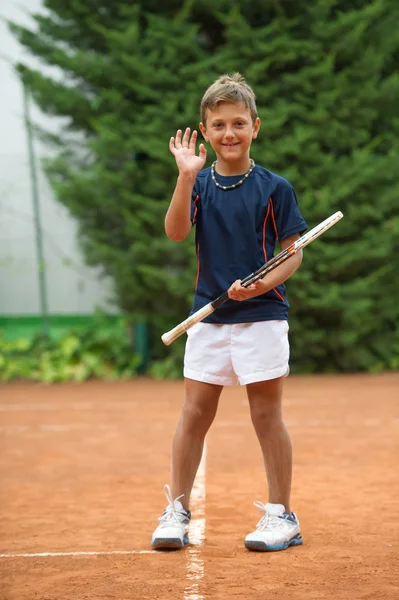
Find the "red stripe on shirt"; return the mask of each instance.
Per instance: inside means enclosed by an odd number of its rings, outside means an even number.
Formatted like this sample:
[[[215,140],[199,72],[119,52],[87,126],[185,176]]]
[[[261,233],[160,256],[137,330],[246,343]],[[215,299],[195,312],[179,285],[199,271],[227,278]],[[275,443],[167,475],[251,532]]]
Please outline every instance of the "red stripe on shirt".
[[[197,288],[198,284],[200,268],[200,264],[199,251],[200,247],[198,243],[196,251],[197,257],[197,270],[196,277],[195,288]]]
[[[198,194],[194,201],[195,208],[193,216],[192,223],[195,223],[196,218],[198,210],[198,206],[197,203],[200,197]]]
[[[268,260],[266,245],[266,240],[267,222],[270,214],[271,216],[277,242],[279,238],[276,225],[274,216],[273,203],[271,198],[269,198],[268,208],[266,216],[264,221],[263,232],[263,247],[265,262],[269,261]],[[284,296],[279,292],[277,288],[273,288],[273,290],[278,296],[284,302]]]

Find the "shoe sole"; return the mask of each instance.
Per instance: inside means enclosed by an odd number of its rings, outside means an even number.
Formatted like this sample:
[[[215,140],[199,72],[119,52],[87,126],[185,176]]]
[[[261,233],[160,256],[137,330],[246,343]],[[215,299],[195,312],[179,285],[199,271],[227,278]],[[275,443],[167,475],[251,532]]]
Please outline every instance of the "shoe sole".
[[[258,541],[245,541],[245,547],[251,551],[268,552],[279,551],[284,550],[291,546],[295,546],[302,545],[303,541],[302,537],[294,538],[284,543],[272,546],[267,546],[264,542]]]
[[[157,538],[153,540],[152,545],[153,549],[182,549],[185,545],[189,543],[189,539],[185,537],[182,542],[180,538]]]

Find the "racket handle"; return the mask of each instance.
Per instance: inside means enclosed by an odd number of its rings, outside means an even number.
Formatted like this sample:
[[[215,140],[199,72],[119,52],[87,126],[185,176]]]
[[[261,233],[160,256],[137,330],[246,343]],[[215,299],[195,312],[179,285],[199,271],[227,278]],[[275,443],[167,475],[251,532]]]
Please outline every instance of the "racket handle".
[[[201,321],[205,318],[215,310],[211,302],[202,308],[197,311],[192,315],[168,332],[164,333],[161,337],[162,340],[165,345],[168,346],[181,335],[194,325]]]

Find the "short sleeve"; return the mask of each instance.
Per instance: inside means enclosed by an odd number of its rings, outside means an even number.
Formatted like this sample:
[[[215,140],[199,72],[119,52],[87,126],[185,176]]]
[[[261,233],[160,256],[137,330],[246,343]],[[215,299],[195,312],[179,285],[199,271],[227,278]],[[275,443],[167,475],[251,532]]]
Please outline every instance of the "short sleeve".
[[[200,205],[199,183],[197,179],[194,185],[192,193],[191,206],[191,214],[190,218],[191,218],[192,225],[195,225],[197,221],[198,213]]]
[[[308,226],[300,212],[297,199],[296,194],[291,184],[286,180],[282,179],[278,184],[277,188],[273,196],[273,207],[275,223],[279,241],[285,239],[297,233],[301,235],[305,232]]]

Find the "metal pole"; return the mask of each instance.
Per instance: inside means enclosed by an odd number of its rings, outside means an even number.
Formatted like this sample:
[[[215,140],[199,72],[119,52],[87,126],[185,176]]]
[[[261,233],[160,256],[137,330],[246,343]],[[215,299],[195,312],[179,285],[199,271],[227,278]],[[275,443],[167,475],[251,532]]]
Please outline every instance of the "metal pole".
[[[45,274],[45,265],[43,247],[39,197],[38,190],[36,165],[34,149],[32,127],[30,119],[29,106],[29,95],[25,85],[23,85],[24,97],[24,116],[28,142],[28,149],[31,180],[31,187],[33,204],[36,248],[37,263],[39,283],[40,305],[42,324],[42,331],[47,334],[48,332],[48,313],[47,296]]]

